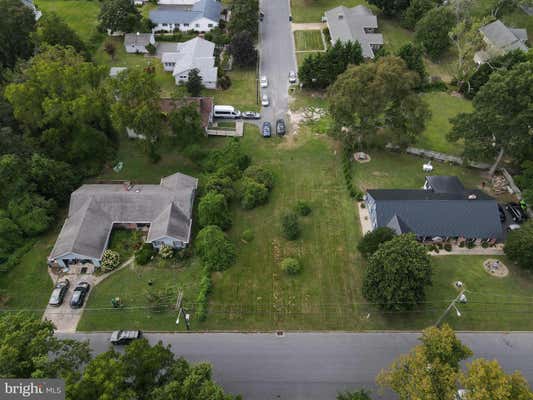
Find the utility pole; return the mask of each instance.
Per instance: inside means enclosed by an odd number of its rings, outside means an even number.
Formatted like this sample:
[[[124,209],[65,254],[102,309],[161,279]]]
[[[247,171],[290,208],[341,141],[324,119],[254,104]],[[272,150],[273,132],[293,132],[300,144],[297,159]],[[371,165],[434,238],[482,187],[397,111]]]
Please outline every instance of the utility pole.
[[[180,316],[183,315],[183,318],[185,322],[187,330],[189,331],[190,329],[190,315],[186,313],[185,312],[184,308],[182,306],[183,294],[183,290],[180,289],[177,300],[175,308],[178,310],[178,314],[176,322],[176,325],[178,325],[180,321]]]
[[[451,309],[454,308],[456,309],[457,313],[458,316],[462,316],[461,315],[459,311],[455,305],[457,301],[462,300],[462,299],[464,295],[465,288],[462,288],[460,292],[457,296],[449,305],[439,318],[435,324],[436,327],[439,327],[442,321],[446,316]]]

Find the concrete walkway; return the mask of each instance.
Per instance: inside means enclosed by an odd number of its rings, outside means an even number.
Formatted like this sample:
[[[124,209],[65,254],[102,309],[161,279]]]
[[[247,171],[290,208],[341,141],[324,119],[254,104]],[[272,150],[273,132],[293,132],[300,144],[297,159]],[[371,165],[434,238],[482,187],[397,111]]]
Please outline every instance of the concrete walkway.
[[[503,244],[498,244],[494,247],[484,248],[480,246],[476,246],[475,248],[469,249],[465,247],[460,247],[456,245],[452,245],[452,251],[447,251],[443,249],[439,249],[439,253],[429,252],[430,255],[434,256],[457,255],[497,255],[504,256]]]
[[[307,30],[321,30],[327,27],[326,23],[292,23],[291,25],[291,29],[294,33],[294,31]]]
[[[48,320],[54,323],[58,332],[75,332],[78,323],[80,319],[90,294],[95,286],[116,272],[130,265],[134,260],[133,256],[115,270],[99,276],[92,274],[80,274],[76,272],[69,272],[60,276],[52,274],[48,268],[49,274],[55,284],[58,280],[68,279],[70,282],[70,287],[65,297],[62,305],[58,307],[47,305],[42,320]],[[85,299],[83,306],[77,310],[70,307],[70,302],[74,289],[79,282],[87,282],[92,286]]]
[[[372,226],[368,210],[365,206],[365,208],[361,207],[361,204],[365,204],[363,202],[359,202],[357,203],[358,207],[358,213],[359,215],[362,232],[363,236],[364,235],[369,232],[372,231]]]

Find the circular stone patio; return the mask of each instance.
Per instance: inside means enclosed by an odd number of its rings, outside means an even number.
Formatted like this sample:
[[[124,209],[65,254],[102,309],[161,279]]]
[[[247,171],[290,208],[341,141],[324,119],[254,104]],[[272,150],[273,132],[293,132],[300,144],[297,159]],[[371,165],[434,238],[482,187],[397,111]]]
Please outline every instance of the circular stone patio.
[[[506,265],[500,261],[495,259],[488,259],[483,262],[484,270],[492,276],[493,276],[501,278],[506,277],[509,273],[509,271]]]

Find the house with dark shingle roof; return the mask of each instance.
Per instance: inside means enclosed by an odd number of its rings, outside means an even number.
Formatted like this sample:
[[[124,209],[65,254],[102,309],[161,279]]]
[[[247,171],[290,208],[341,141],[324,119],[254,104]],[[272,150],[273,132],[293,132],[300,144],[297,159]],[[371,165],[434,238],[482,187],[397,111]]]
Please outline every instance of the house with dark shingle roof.
[[[192,30],[200,32],[207,32],[218,26],[222,10],[222,6],[220,2],[215,0],[201,0],[191,5],[160,5],[157,9],[150,11],[149,16],[150,19],[155,25],[152,31],[157,32],[187,31]]]
[[[469,239],[502,239],[502,229],[496,200],[481,190],[473,189],[465,189],[459,179],[453,176],[427,176],[423,189],[388,189],[368,190],[365,199],[373,229],[380,227],[388,227],[394,230],[397,234],[414,233],[419,239],[423,240],[435,238],[461,237]]]
[[[503,55],[510,51],[517,50],[517,49],[528,52],[528,48],[526,44],[528,37],[527,30],[520,28],[512,28],[508,27],[498,19],[484,26],[479,29],[485,43],[487,49],[476,52],[474,56],[474,60],[478,65],[485,63],[494,57]]]
[[[325,15],[332,43],[335,43],[338,39],[342,42],[359,42],[362,49],[362,53],[365,58],[374,59],[374,54],[384,43],[382,34],[376,32],[378,27],[377,18],[368,8],[362,5],[359,5],[352,8],[348,8],[344,6],[340,6],[327,11]]]
[[[113,227],[122,227],[147,230],[146,243],[151,243],[155,249],[165,245],[176,249],[186,247],[190,242],[192,222],[192,209],[198,182],[195,178],[179,173],[162,178],[159,185],[149,184],[133,185],[128,183],[114,184],[85,184],[71,194],[68,215],[48,259],[48,264],[63,267],[72,264],[87,262],[99,267],[102,256],[107,247]]]

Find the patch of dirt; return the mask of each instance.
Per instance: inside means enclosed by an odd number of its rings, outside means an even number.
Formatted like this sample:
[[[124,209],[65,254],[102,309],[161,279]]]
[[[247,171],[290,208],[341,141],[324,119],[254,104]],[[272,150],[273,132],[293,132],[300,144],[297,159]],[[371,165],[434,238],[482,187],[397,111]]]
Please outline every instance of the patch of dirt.
[[[500,278],[502,278],[508,276],[509,272],[509,271],[506,265],[500,261],[495,259],[488,259],[483,262],[484,270],[492,276],[494,276]]]

